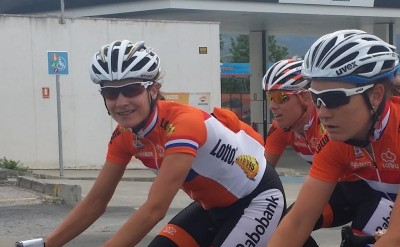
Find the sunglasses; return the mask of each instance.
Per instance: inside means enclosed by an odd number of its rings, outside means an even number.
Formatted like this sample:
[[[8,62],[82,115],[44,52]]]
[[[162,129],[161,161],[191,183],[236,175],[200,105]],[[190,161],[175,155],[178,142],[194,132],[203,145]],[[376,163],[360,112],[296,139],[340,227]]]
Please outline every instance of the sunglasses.
[[[309,90],[311,93],[312,99],[314,104],[317,108],[321,108],[321,104],[325,107],[329,109],[335,108],[341,106],[348,104],[350,101],[350,97],[354,95],[360,94],[373,87],[374,85],[373,84],[349,89],[341,88],[335,89],[331,89],[319,91],[315,90],[311,88]]]
[[[288,101],[289,100],[289,96],[297,94],[296,92],[288,92],[276,91],[274,92],[267,92],[267,98],[270,102],[272,101],[278,104],[282,104]]]
[[[144,82],[133,82],[120,87],[110,86],[101,87],[100,92],[103,97],[108,100],[116,100],[121,93],[124,97],[132,98],[137,96],[143,93],[147,87],[153,84],[153,82],[151,81],[146,81]]]

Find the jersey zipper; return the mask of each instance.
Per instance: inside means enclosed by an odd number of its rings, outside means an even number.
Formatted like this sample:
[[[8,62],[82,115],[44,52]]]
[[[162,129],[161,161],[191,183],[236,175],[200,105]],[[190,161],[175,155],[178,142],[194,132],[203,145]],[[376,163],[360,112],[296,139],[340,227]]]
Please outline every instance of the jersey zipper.
[[[382,184],[382,182],[379,171],[378,166],[376,160],[376,158],[372,143],[370,144],[371,150],[371,152],[368,151],[368,149],[364,148],[367,152],[372,161],[372,164],[374,168],[377,175],[379,184]],[[380,191],[385,194],[387,199],[393,202],[393,201],[389,195],[381,188],[381,190]]]
[[[136,141],[140,139],[143,141],[145,141],[151,144],[152,147],[154,152],[154,156],[153,157],[155,161],[155,165],[158,171],[160,168],[158,162],[158,157],[157,148],[156,150],[155,146],[152,141],[149,140],[138,136],[139,135],[135,135],[135,139]]]

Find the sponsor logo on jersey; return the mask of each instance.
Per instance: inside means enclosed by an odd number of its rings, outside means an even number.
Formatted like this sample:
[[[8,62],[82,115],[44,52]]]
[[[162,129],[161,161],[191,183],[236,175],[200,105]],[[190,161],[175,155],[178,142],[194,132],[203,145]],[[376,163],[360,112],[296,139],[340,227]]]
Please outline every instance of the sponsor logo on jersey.
[[[158,153],[161,158],[164,157],[165,153],[165,151],[164,147],[160,145],[156,145],[156,149]]]
[[[139,152],[134,156],[139,157],[153,157],[153,152]]]
[[[173,226],[169,225],[168,225],[162,230],[165,234],[166,233],[173,236],[177,231]]]
[[[317,147],[318,143],[318,141],[319,139],[315,137],[312,137],[310,140],[311,147],[313,150]]]
[[[355,157],[356,159],[360,159],[364,158],[364,154],[361,148],[359,147],[354,146],[354,151]]]
[[[388,228],[389,224],[389,222],[393,208],[393,205],[389,205],[390,209],[389,216],[386,217],[382,217],[383,223],[382,225],[377,227],[376,230],[377,231],[383,230]]]
[[[387,152],[383,152],[381,155],[382,160],[384,161],[383,168],[387,168],[398,169],[400,168],[398,163],[395,163],[396,158],[397,158],[395,154],[388,149]]]
[[[266,233],[271,220],[274,218],[274,215],[277,207],[280,200],[280,198],[276,198],[273,196],[268,197],[270,198],[266,198],[266,201],[269,202],[266,208],[263,213],[264,216],[259,218],[255,218],[255,220],[258,224],[255,226],[253,231],[251,232],[246,232],[245,235],[245,241],[246,242],[237,244],[236,247],[251,247],[258,246],[258,242],[260,241],[262,236]]]
[[[319,153],[325,145],[329,142],[329,138],[328,135],[324,135],[320,140],[318,144],[316,149],[316,153]]]
[[[170,136],[175,129],[175,126],[168,121],[170,120],[167,120],[164,118],[161,120],[160,127],[167,132],[167,137]]]
[[[163,118],[161,121],[160,126],[163,129],[167,132],[166,135],[168,137],[173,133],[175,129],[174,125],[170,123],[170,121]]]
[[[117,128],[116,128],[112,134],[111,138],[109,142],[111,144],[113,140],[117,137],[122,133],[127,131],[131,131],[131,129],[127,128],[119,127]]]
[[[259,169],[259,165],[255,157],[253,157],[249,155],[241,155],[237,157],[235,161],[239,165],[246,175],[250,180],[256,180],[254,179],[257,174]]]
[[[230,144],[221,143],[222,141],[220,138],[217,143],[213,149],[211,150],[210,154],[215,157],[222,160],[222,161],[227,163],[231,165],[233,165],[235,160],[235,156],[238,149],[238,147],[235,148]]]
[[[370,167],[372,166],[372,162],[368,161],[364,162],[357,162],[354,161],[350,162],[350,168],[355,169],[357,169],[365,167]]]

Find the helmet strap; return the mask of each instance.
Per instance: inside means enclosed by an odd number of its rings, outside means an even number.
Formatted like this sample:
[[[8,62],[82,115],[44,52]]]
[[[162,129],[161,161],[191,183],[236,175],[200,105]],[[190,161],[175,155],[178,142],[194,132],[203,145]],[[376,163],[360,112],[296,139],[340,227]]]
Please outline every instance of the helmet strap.
[[[106,104],[106,101],[104,97],[103,96],[103,101],[108,114],[109,115],[111,115],[109,110]]]
[[[385,105],[386,99],[385,95],[377,108],[375,111],[375,107],[373,107],[370,101],[367,91],[366,91],[362,93],[363,98],[367,105],[367,106],[373,113],[371,116],[371,124],[369,129],[364,140],[362,140],[350,139],[344,142],[347,144],[363,148],[367,147],[373,140],[374,138],[375,125],[379,120],[379,118],[383,111]]]
[[[149,101],[149,105],[150,109],[148,114],[146,118],[137,125],[131,128],[132,132],[134,132],[136,134],[143,128],[154,110],[155,104],[156,106],[157,98],[155,99],[152,98],[150,90],[151,87],[149,87],[146,89],[147,91]]]
[[[302,112],[298,119],[289,127],[287,128],[283,128],[284,132],[288,132],[294,129],[292,128],[297,125],[303,117],[307,111],[307,109],[308,109],[306,104],[305,104],[303,99],[300,94],[296,94],[296,95],[298,98],[301,104],[302,108]]]

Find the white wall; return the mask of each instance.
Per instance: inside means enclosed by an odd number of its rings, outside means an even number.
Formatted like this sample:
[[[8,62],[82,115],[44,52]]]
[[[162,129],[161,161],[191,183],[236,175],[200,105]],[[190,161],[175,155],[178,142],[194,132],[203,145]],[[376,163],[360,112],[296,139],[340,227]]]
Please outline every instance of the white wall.
[[[0,157],[18,160],[33,169],[59,169],[56,93],[56,77],[47,73],[47,51],[69,51],[69,75],[60,76],[63,156],[64,168],[98,168],[103,165],[108,141],[115,125],[105,110],[102,99],[98,92],[98,87],[89,80],[88,66],[93,55],[102,45],[117,39],[128,39],[133,41],[144,40],[160,55],[162,66],[166,72],[165,81],[162,90],[166,92],[211,92],[210,107],[220,106],[219,23],[126,20],[116,19],[66,19],[64,24],[60,24],[57,18],[42,17],[8,16],[2,15],[0,19],[1,74],[0,95],[1,102],[0,107],[1,116],[0,127]],[[50,87],[50,99],[42,98],[42,87]],[[208,47],[208,54],[198,54],[199,47]]]

